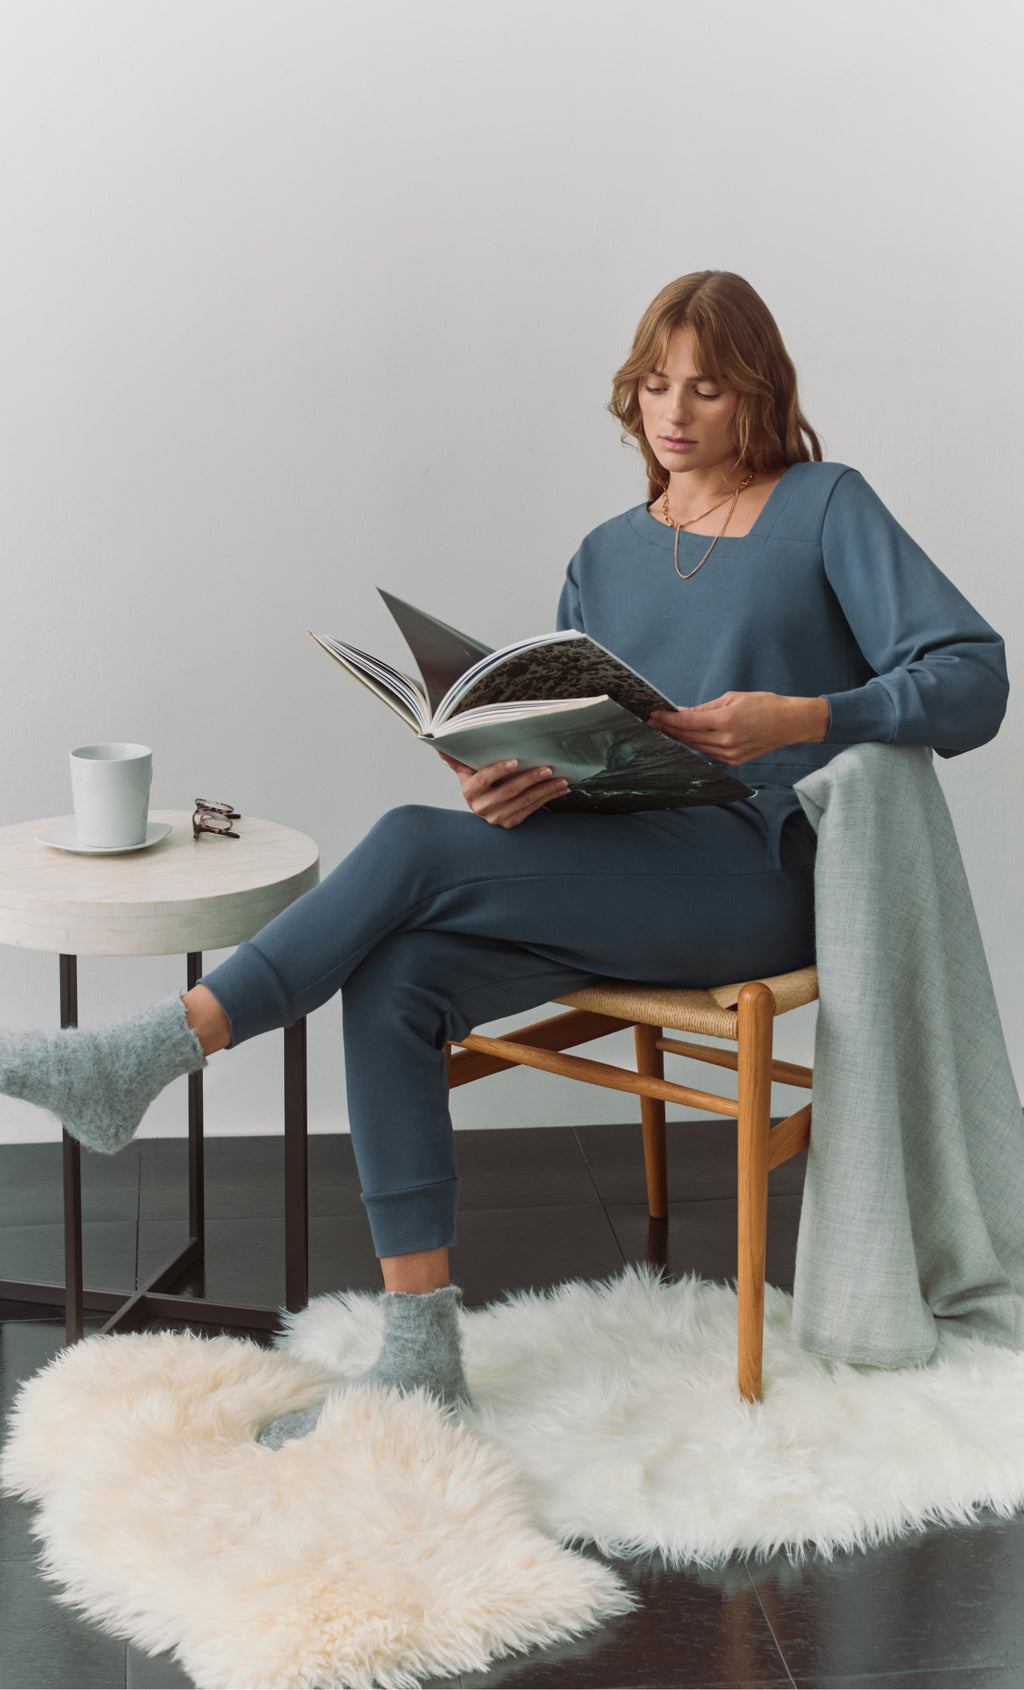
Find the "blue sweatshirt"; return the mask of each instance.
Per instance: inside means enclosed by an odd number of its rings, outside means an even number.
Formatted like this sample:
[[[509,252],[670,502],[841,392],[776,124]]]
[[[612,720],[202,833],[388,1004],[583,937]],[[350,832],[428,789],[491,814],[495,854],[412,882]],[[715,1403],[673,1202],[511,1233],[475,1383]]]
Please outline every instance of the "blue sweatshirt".
[[[849,745],[866,741],[931,746],[945,758],[979,746],[995,736],[1005,711],[1008,688],[1003,641],[901,527],[858,471],[838,463],[797,463],[777,483],[748,536],[720,539],[702,569],[684,582],[672,566],[675,535],[641,504],[591,531],[571,561],[559,604],[557,627],[583,630],[635,668],[678,705],[698,705],[733,689],[827,698],[831,721],[825,743],[788,746],[734,769],[739,778],[781,800],[786,787],[793,804],[779,803],[780,816],[799,805],[791,786]],[[708,536],[679,531],[679,569],[694,569],[710,543]]]

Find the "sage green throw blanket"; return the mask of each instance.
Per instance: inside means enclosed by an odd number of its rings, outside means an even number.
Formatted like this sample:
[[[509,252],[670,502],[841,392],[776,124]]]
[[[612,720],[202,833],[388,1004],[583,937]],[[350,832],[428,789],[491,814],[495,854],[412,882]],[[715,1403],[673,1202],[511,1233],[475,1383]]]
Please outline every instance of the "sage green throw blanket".
[[[926,1361],[937,1343],[937,1322],[948,1322],[978,1339],[1019,1349],[1024,1347],[1024,1119],[1007,1055],[983,946],[952,822],[928,749],[870,743],[851,747],[796,784],[796,793],[819,838],[815,890],[820,1001],[815,1048],[812,1133],[796,1260],[793,1330],[804,1348],[838,1360],[896,1368]]]

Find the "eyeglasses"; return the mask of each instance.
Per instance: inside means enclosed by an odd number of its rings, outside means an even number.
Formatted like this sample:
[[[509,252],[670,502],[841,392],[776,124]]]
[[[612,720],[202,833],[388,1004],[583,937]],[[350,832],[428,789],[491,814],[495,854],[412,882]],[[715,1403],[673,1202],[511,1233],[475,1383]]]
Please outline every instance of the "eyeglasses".
[[[237,839],[241,836],[231,830],[231,822],[241,819],[240,813],[235,811],[229,802],[210,802],[197,797],[193,819],[193,838],[198,839],[202,832],[206,832]]]

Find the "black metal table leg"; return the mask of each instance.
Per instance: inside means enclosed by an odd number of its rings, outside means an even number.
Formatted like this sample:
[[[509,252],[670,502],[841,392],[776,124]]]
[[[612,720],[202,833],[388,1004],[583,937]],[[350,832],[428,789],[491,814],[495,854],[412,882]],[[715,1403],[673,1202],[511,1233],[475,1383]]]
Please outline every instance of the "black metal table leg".
[[[82,1200],[81,1191],[81,1145],[63,1128],[62,1139],[63,1192],[65,1248],[65,1306],[66,1336],[68,1344],[78,1341],[84,1333]],[[76,1027],[78,1023],[77,976],[77,958],[73,955],[59,954],[60,1015],[62,1028]]]
[[[102,1332],[128,1331],[154,1319],[186,1320],[190,1325],[237,1324],[253,1331],[274,1331],[279,1323],[279,1309],[253,1305],[218,1303],[170,1292],[188,1270],[204,1260],[204,1157],[202,1071],[189,1077],[189,1240],[132,1291],[84,1288],[81,1177],[81,1145],[64,1130],[62,1143],[65,1244],[65,1283],[0,1279],[0,1297],[65,1310],[68,1344],[84,1336],[84,1311],[108,1315]],[[285,1267],[286,1304],[290,1311],[302,1310],[308,1301],[308,1209],[306,1026],[304,1018],[284,1033],[284,1061],[286,1258]],[[62,1028],[78,1025],[77,957],[60,954],[60,1000]],[[197,983],[202,970],[202,953],[188,953],[188,989]]]
[[[286,1308],[296,1313],[307,1306],[308,1299],[308,1235],[307,1048],[306,1021],[304,1017],[284,1031],[284,1127],[285,1149],[285,1270]]]

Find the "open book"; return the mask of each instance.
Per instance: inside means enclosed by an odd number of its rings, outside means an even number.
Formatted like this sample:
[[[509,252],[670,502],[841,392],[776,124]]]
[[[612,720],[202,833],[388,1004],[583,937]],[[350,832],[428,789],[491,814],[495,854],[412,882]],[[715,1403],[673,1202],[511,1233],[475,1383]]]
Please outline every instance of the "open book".
[[[656,708],[675,710],[676,706],[634,670],[588,636],[575,630],[550,633],[494,650],[378,588],[409,647],[421,677],[419,682],[383,661],[347,643],[308,631],[325,651],[387,704],[419,737],[474,768],[517,757],[522,768],[549,766],[570,781],[569,791],[546,806],[550,810],[625,812],[725,803],[751,795],[752,788],[649,725],[647,719]]]

